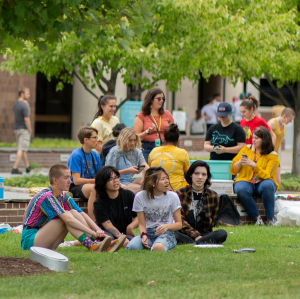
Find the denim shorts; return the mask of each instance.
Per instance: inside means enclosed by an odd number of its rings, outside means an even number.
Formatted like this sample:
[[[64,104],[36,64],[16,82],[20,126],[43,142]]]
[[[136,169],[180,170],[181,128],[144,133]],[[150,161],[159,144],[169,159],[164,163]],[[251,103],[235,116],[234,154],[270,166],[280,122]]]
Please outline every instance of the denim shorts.
[[[152,251],[153,249],[153,245],[156,243],[162,243],[164,246],[164,251],[169,251],[173,249],[176,246],[177,242],[174,233],[174,231],[166,231],[164,234],[160,235],[155,235],[155,229],[157,228],[149,228],[147,229],[148,239],[148,244]],[[145,248],[142,243],[141,237],[140,236],[136,236],[128,243],[126,249],[129,250],[141,250],[145,249]]]

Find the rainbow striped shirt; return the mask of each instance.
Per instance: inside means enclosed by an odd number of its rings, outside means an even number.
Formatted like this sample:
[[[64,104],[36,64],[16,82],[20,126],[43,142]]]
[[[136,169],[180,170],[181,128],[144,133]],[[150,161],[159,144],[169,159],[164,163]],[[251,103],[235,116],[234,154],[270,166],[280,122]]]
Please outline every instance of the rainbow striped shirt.
[[[73,209],[77,210],[79,213],[83,212],[77,205],[72,198],[65,191],[57,197],[57,200],[53,195],[51,187],[48,187],[37,194],[31,199],[25,211],[23,225],[34,227],[42,227],[51,220],[57,218],[61,214],[65,213],[65,211],[69,211]]]

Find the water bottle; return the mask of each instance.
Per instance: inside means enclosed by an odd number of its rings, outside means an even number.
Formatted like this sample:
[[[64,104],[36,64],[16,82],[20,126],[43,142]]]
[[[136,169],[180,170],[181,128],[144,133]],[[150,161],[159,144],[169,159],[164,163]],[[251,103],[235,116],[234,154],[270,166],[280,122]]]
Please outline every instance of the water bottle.
[[[4,199],[4,178],[0,177],[0,199]]]

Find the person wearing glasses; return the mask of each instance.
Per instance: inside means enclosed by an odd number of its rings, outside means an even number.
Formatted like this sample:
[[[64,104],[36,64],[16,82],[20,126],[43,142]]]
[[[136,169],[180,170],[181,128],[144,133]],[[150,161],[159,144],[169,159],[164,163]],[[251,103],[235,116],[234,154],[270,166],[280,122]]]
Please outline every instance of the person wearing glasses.
[[[157,146],[161,146],[164,139],[164,133],[169,124],[174,122],[172,115],[169,111],[164,109],[165,98],[164,94],[162,90],[158,88],[153,88],[148,91],[146,95],[140,112],[136,116],[133,126],[134,129],[142,141],[142,148],[145,161],[148,161],[148,157],[153,148]]]
[[[97,173],[95,179],[95,188],[97,197],[94,203],[94,212],[97,225],[104,230],[105,235],[110,236],[114,240],[126,235],[126,239],[123,245],[124,248],[134,236],[134,229],[138,227],[137,213],[132,211],[134,199],[134,193],[129,190],[125,190],[121,188],[120,179],[120,174],[117,168],[110,166],[103,166]]]
[[[73,198],[81,198],[88,201],[88,213],[89,217],[95,220],[93,209],[93,204],[96,198],[95,185],[95,180],[96,172],[101,168],[101,162],[99,154],[92,149],[96,149],[98,140],[98,130],[92,127],[86,126],[80,128],[77,135],[82,147],[73,151],[68,159],[67,165],[71,172],[71,184],[69,190],[73,195]]]
[[[117,140],[117,145],[110,149],[105,161],[105,165],[113,166],[117,168],[121,176],[120,178],[121,184],[126,186],[130,190],[136,194],[137,192],[141,190],[141,186],[143,179],[142,177],[135,179],[132,176],[142,173],[143,177],[145,172],[149,167],[144,158],[141,149],[140,150],[141,144],[140,140],[134,129],[130,127],[126,127],[121,131],[119,136]]]
[[[234,190],[243,206],[250,217],[256,220],[256,225],[265,225],[258,211],[253,195],[256,195],[262,198],[267,219],[266,224],[270,226],[273,226],[275,222],[274,214],[275,200],[275,193],[278,189],[278,184],[275,177],[276,171],[279,165],[279,161],[277,153],[274,150],[271,135],[268,129],[263,126],[261,126],[253,130],[252,141],[253,145],[247,145],[243,148],[241,150],[233,160],[231,167],[231,174],[238,175],[235,182]]]

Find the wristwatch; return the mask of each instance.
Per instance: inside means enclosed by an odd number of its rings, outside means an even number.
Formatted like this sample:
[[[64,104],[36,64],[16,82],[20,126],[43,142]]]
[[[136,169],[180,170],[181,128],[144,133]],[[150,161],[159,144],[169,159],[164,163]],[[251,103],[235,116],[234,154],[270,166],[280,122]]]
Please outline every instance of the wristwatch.
[[[147,135],[150,135],[151,134],[149,130],[149,128],[145,131]]]

